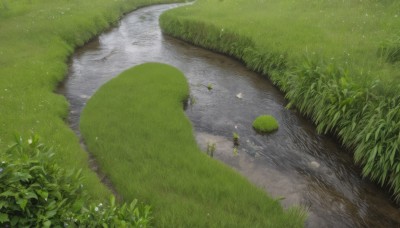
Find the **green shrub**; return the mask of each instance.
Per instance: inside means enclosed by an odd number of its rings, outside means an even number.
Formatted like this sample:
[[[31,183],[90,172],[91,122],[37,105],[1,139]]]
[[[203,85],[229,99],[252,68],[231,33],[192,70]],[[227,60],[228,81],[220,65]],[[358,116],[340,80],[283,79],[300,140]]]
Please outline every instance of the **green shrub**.
[[[20,137],[16,137],[16,142],[5,153],[1,153],[0,162],[0,226],[23,227],[29,227],[34,226],[38,227],[61,226],[86,226],[93,227],[102,225],[129,226],[146,226],[149,221],[150,208],[145,205],[143,215],[140,209],[136,207],[136,200],[128,205],[125,204],[120,207],[116,207],[114,198],[111,199],[111,203],[103,205],[88,204],[91,200],[84,189],[82,184],[82,176],[80,172],[72,171],[67,171],[61,168],[54,162],[52,149],[40,143],[38,136],[34,136],[25,141]]]
[[[274,117],[270,115],[261,115],[254,120],[253,124],[253,128],[258,131],[262,133],[268,133],[278,129],[278,123]]]
[[[137,200],[133,200],[130,204],[124,204],[120,206],[116,205],[114,197],[111,197],[109,204],[103,204],[101,203],[97,205],[93,204],[90,205],[89,208],[84,208],[78,213],[70,212],[69,216],[65,216],[64,224],[80,227],[109,227],[107,226],[116,227],[147,227],[151,221],[150,212],[150,206],[146,205],[144,206],[140,205],[138,208],[137,204]]]

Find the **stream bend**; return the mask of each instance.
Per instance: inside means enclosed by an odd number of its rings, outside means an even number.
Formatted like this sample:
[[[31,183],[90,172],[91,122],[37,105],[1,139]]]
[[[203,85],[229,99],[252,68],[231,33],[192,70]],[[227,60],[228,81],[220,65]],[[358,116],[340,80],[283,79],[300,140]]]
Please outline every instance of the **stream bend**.
[[[186,111],[194,126],[196,139],[204,150],[209,142],[217,143],[214,157],[229,165],[275,197],[283,197],[282,204],[286,207],[292,205],[301,205],[308,209],[309,216],[306,223],[306,227],[400,227],[400,210],[390,201],[390,197],[374,185],[361,178],[359,169],[353,165],[352,155],[340,147],[339,143],[331,138],[317,134],[314,125],[295,111],[286,109],[284,95],[266,79],[259,75],[246,69],[242,64],[232,59],[188,44],[167,36],[163,36],[158,25],[159,14],[179,4],[159,5],[143,8],[133,12],[122,19],[119,24],[76,51],[71,60],[68,76],[58,91],[66,97],[70,103],[69,124],[80,138],[79,119],[81,111],[87,101],[101,85],[130,67],[147,62],[160,62],[172,65],[184,72],[190,84],[192,97]],[[279,131],[269,135],[259,135],[252,128],[252,121],[260,114],[270,114],[276,117],[280,125]],[[233,152],[232,135],[234,131],[240,135],[240,144],[237,155]],[[207,90],[207,84],[212,84],[213,90]],[[241,92],[242,98],[236,97]]]

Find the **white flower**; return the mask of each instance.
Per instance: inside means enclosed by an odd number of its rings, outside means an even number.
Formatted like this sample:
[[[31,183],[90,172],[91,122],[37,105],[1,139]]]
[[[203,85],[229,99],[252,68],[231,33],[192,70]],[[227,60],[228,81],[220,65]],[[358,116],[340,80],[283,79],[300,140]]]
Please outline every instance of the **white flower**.
[[[31,144],[32,144],[33,140],[32,142],[32,139],[28,139],[28,143]]]
[[[99,210],[98,207],[95,207],[95,211],[97,212]]]

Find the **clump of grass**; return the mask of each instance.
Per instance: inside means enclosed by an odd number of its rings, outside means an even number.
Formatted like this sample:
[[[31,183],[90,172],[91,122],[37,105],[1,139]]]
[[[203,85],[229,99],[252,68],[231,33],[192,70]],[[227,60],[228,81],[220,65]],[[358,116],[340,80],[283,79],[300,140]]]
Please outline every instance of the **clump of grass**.
[[[254,120],[252,125],[254,129],[262,133],[269,133],[278,129],[279,126],[277,121],[273,116],[269,115],[263,115],[259,116]]]
[[[8,8],[8,2],[7,4],[6,0],[1,0],[1,5],[0,10],[3,9],[4,10],[8,10],[9,6]]]
[[[209,91],[213,89],[213,84],[209,83],[208,82],[207,88]]]
[[[208,159],[207,155],[200,151],[192,134],[193,129],[182,108],[182,101],[189,95],[189,87],[183,74],[175,68],[167,65],[155,63],[147,63],[133,68],[126,71],[103,86],[92,96],[82,114],[80,127],[88,148],[96,157],[105,173],[109,176],[119,193],[127,200],[139,198],[153,206],[154,226],[160,227],[302,227],[304,223],[304,215],[297,209],[283,210],[279,203],[267,196],[264,191],[252,185],[244,178],[230,168],[213,159]],[[210,143],[210,150],[214,147]]]
[[[239,140],[240,138],[238,133],[237,132],[233,132],[233,143],[235,147],[239,146]]]
[[[207,155],[210,155],[208,156],[213,157],[214,153],[216,150],[216,143],[214,143],[208,142],[207,145],[207,149],[206,151]]]
[[[233,151],[233,155],[236,156],[238,155],[238,148],[235,146],[234,145]]]
[[[385,41],[381,46],[378,53],[384,60],[390,63],[394,63],[400,61],[400,36],[396,36],[394,37]]]

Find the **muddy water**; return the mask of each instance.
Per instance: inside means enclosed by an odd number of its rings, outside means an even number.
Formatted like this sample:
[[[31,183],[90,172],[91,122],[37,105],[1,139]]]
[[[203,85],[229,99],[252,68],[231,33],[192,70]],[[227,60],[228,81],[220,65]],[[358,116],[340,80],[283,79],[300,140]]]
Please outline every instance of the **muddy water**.
[[[78,125],[80,112],[91,95],[103,84],[126,69],[145,62],[161,62],[173,65],[183,71],[187,77],[191,87],[192,100],[185,111],[194,125],[196,137],[201,147],[205,150],[207,143],[216,143],[216,150],[214,157],[233,167],[254,183],[267,191],[275,197],[282,197],[282,203],[285,207],[299,204],[308,209],[309,217],[306,223],[306,227],[400,227],[400,210],[391,203],[389,196],[372,184],[361,178],[359,169],[353,165],[352,157],[333,139],[317,134],[313,125],[294,111],[285,109],[286,102],[283,95],[264,78],[248,70],[240,63],[224,56],[201,49],[162,35],[158,25],[158,17],[164,11],[177,5],[161,5],[140,9],[128,15],[117,25],[77,51],[71,61],[69,75],[59,91],[67,97],[71,105],[69,120],[71,127],[79,135]],[[279,130],[269,135],[259,135],[250,127],[254,118],[262,114],[273,114],[281,124]],[[237,132],[241,138],[237,154],[233,152],[232,132]],[[207,84],[212,84],[213,90],[207,90]]]

